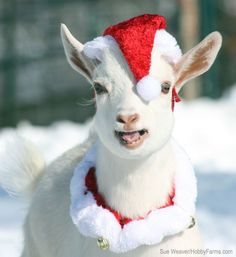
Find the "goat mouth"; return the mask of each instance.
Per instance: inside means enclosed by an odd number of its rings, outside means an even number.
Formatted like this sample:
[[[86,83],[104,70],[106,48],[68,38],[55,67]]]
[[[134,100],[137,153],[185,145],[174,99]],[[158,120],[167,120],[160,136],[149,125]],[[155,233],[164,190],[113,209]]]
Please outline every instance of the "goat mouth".
[[[143,130],[129,131],[115,131],[115,134],[119,141],[121,145],[125,146],[126,148],[133,149],[138,147],[141,145],[148,135],[148,130],[146,129],[141,129]]]

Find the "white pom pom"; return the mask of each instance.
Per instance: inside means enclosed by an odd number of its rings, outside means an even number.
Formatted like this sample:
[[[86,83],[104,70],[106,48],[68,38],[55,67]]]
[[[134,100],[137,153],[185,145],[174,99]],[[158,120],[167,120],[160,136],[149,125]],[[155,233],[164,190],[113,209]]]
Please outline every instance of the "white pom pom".
[[[161,89],[161,85],[158,79],[152,76],[149,75],[144,77],[137,83],[137,91],[140,96],[146,101],[150,101],[156,98],[160,95]]]

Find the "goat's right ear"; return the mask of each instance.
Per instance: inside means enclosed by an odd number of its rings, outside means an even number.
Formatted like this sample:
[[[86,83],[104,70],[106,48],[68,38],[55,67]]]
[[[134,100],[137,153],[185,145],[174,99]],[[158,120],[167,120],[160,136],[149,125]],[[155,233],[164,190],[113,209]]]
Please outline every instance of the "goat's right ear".
[[[197,45],[181,57],[180,61],[176,64],[175,68],[176,78],[176,84],[177,91],[188,81],[204,73],[210,68],[214,61],[219,51],[222,44],[222,35],[218,32],[214,32],[209,35]]]
[[[72,67],[74,69],[80,73],[84,76],[90,81],[88,82],[92,82],[92,72],[95,67],[94,62],[84,55],[83,50],[84,45],[79,42],[70,32],[68,28],[67,28],[65,24],[61,24],[61,36],[66,56],[68,61]]]

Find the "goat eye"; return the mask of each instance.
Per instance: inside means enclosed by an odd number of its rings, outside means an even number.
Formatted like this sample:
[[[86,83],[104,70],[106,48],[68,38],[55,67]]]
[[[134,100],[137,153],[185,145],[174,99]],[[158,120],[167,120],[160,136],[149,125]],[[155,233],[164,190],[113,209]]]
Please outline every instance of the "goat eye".
[[[162,93],[167,94],[168,94],[171,86],[170,83],[166,82],[165,82],[161,84]]]
[[[94,88],[97,94],[98,95],[99,95],[103,94],[108,93],[107,89],[102,85],[98,83],[94,83]]]

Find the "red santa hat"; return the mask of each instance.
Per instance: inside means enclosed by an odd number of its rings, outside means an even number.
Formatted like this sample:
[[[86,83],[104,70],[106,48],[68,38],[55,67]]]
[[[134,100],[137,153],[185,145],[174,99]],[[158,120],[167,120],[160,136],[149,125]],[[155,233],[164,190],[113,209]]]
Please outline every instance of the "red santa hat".
[[[146,14],[144,15],[138,16],[107,28],[104,32],[102,37],[99,37],[85,44],[84,51],[87,56],[91,58],[101,58],[102,50],[114,44],[114,40],[118,45],[128,63],[131,70],[137,82],[137,92],[145,101],[151,101],[159,95],[161,91],[161,85],[159,80],[155,77],[149,74],[152,64],[152,57],[154,46],[158,52],[168,58],[170,62],[174,63],[182,56],[181,51],[174,37],[169,34],[166,30],[166,22],[164,16],[156,15]]]

